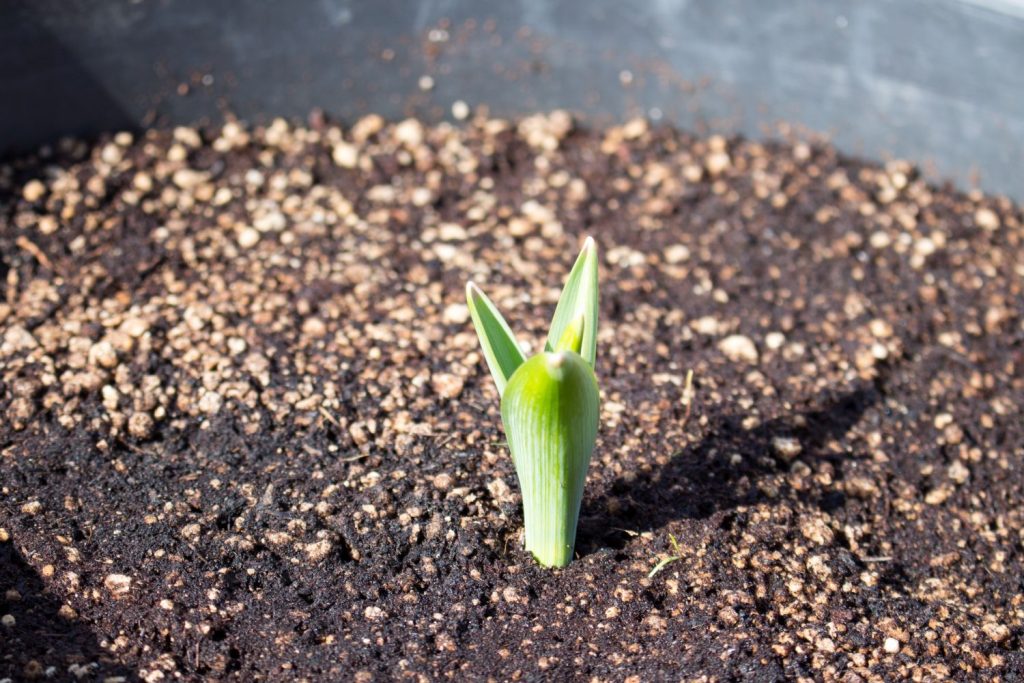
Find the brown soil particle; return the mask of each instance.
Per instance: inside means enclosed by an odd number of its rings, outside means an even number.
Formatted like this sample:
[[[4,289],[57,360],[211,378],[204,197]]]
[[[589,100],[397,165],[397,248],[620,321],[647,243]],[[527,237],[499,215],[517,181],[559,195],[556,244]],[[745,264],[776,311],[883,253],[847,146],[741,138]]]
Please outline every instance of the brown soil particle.
[[[351,127],[242,126],[119,134],[92,145],[72,140],[0,165],[0,378],[0,677],[15,680],[666,680],[1018,680],[1024,677],[1024,423],[1024,232],[1021,209],[1004,199],[927,185],[907,163],[870,164],[838,156],[829,146],[696,137],[641,122],[586,131],[558,112],[513,122],[472,118],[461,128],[367,117]],[[603,393],[601,434],[586,489],[575,562],[562,571],[541,570],[521,551],[521,502],[500,427],[497,398],[467,317],[462,287],[471,278],[482,285],[534,347],[541,341],[563,278],[585,233],[596,237],[603,261],[598,371]],[[696,374],[690,421],[683,399],[688,368]]]

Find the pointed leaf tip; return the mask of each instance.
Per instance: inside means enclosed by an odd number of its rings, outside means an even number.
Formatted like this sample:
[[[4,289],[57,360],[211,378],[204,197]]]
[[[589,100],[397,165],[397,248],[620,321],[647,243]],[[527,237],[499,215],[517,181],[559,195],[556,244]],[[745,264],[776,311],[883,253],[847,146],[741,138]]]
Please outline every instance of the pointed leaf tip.
[[[591,237],[587,237],[576,261],[564,285],[550,328],[545,349],[551,351],[559,348],[568,329],[575,324],[577,318],[582,317],[582,337],[578,352],[591,367],[595,366],[598,316],[598,263],[596,242]]]
[[[497,386],[499,395],[503,394],[507,382],[518,367],[524,362],[525,358],[513,333],[493,302],[471,281],[466,284],[467,303],[488,367]]]

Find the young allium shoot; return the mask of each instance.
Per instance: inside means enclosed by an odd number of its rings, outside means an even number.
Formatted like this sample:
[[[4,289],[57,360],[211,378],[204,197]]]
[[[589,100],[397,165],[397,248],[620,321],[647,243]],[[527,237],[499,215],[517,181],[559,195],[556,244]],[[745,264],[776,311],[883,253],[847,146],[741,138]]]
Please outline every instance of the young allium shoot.
[[[561,567],[571,562],[584,484],[598,429],[599,393],[595,372],[598,308],[598,269],[596,244],[588,237],[568,277],[556,307],[543,352],[526,359],[509,326],[493,304],[471,281],[467,285],[468,306],[489,368],[501,397],[501,417],[522,493],[525,525],[525,547],[542,566]]]

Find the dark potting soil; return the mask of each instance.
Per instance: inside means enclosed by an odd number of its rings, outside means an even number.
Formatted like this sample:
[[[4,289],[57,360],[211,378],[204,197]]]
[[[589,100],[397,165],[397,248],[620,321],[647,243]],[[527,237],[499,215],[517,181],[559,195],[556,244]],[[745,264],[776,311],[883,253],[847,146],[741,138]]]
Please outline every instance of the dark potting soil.
[[[0,589],[0,676],[13,680],[595,680],[1020,680],[1024,675],[1024,486],[1020,469],[1024,453],[1024,229],[1021,209],[1004,199],[928,186],[907,163],[869,164],[839,156],[827,145],[698,138],[638,121],[605,130],[579,130],[557,112],[515,123],[479,120],[461,129],[367,117],[348,130],[324,124],[122,134],[92,145],[72,140],[0,166]],[[563,570],[542,570],[521,550],[521,502],[500,426],[497,396],[467,316],[463,285],[471,277],[496,301],[520,336],[537,348],[562,283],[585,234],[594,235],[601,251],[602,313],[597,370],[603,393],[601,434],[589,474],[574,562]],[[694,370],[695,392],[688,421],[683,378]]]

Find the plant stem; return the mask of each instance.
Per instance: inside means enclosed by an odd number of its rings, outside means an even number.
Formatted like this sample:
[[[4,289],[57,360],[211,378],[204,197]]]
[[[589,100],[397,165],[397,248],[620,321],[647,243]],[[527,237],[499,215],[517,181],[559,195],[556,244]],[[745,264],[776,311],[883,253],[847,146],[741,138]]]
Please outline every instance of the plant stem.
[[[553,477],[533,488],[528,498],[524,488],[525,549],[543,566],[560,567],[568,565],[573,558],[576,529],[582,495],[582,484],[572,480],[569,472],[562,472],[561,476]]]

